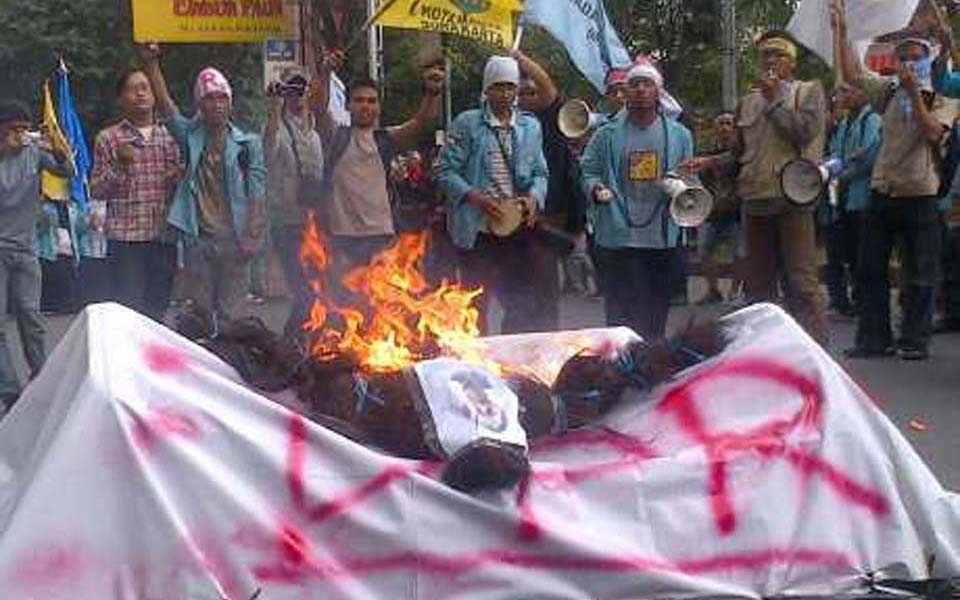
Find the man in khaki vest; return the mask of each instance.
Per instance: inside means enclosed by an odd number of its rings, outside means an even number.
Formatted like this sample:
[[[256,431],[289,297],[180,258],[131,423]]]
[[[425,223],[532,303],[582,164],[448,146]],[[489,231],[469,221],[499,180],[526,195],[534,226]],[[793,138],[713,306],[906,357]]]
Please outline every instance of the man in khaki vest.
[[[932,44],[927,40],[905,34],[896,46],[899,72],[896,77],[882,77],[867,72],[847,41],[845,17],[839,10],[834,16],[835,33],[841,52],[840,68],[844,79],[862,81],[869,89],[878,113],[884,115],[883,139],[871,179],[871,194],[865,215],[860,274],[863,302],[854,347],[847,351],[847,357],[864,358],[889,355],[896,351],[903,360],[923,360],[928,357],[940,247],[940,234],[937,209],[941,172],[941,146],[950,128],[932,112],[933,88],[931,72]],[[890,301],[889,260],[893,244],[900,240],[904,275],[900,303],[903,309],[901,334],[895,346],[890,323]]]
[[[736,111],[738,139],[732,152],[724,155],[694,159],[686,165],[690,170],[737,171],[736,191],[743,204],[743,230],[746,247],[744,274],[748,299],[752,302],[777,300],[779,281],[784,280],[787,307],[812,336],[822,343],[826,338],[824,300],[819,286],[813,207],[798,207],[785,200],[780,184],[780,172],[788,162],[801,157],[817,162],[821,160],[825,131],[826,104],[824,90],[819,82],[804,82],[793,79],[799,47],[786,35],[780,32],[769,32],[757,41],[761,77],[756,87],[740,101]]]

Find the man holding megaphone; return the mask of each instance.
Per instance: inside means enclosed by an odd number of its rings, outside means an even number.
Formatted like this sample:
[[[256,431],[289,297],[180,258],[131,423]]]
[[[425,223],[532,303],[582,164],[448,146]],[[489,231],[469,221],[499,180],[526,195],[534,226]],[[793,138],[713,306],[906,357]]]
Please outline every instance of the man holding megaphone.
[[[693,155],[692,137],[688,129],[665,114],[664,81],[658,70],[648,62],[640,62],[629,70],[627,89],[627,109],[597,131],[582,157],[583,188],[589,199],[588,214],[594,229],[603,287],[607,324],[613,326],[628,326],[647,339],[663,338],[669,309],[670,290],[668,276],[674,255],[678,250],[680,231],[670,216],[670,200],[665,183],[668,175]]]
[[[813,202],[801,206],[786,200],[779,177],[785,166],[801,158],[818,165],[821,160],[825,133],[826,102],[821,83],[797,81],[794,76],[799,49],[795,42],[784,33],[773,31],[758,38],[760,78],[754,90],[740,100],[737,111],[738,142],[730,154],[696,159],[684,166],[695,172],[706,170],[737,171],[737,196],[742,200],[744,215],[743,224],[747,255],[744,274],[748,299],[753,302],[777,300],[782,267],[787,307],[812,336],[822,343],[826,340],[826,323],[818,276]]]

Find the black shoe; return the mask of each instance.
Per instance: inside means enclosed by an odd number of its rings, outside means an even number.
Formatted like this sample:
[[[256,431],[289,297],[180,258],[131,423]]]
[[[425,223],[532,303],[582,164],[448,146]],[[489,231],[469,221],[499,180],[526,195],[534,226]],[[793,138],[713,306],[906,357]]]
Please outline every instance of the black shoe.
[[[927,348],[923,347],[908,345],[904,345],[899,348],[897,352],[900,359],[906,361],[918,361],[927,360],[929,357],[929,351]]]
[[[960,332],[960,319],[941,319],[935,324],[933,329],[934,333],[945,333]]]
[[[881,358],[893,356],[895,352],[894,348],[890,347],[880,348],[880,349],[863,346],[855,346],[848,349],[843,352],[844,357],[851,359],[858,359]]]

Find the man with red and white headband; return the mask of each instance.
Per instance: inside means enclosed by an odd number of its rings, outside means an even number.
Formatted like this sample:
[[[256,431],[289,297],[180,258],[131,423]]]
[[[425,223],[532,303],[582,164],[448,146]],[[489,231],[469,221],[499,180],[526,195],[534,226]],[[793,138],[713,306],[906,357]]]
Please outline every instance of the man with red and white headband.
[[[239,318],[245,310],[246,276],[249,260],[262,249],[266,224],[265,212],[266,176],[262,143],[259,135],[242,131],[231,122],[233,91],[225,75],[210,66],[199,73],[194,88],[194,100],[198,110],[193,118],[183,116],[169,92],[159,62],[159,48],[154,44],[144,48],[145,68],[157,100],[158,109],[169,132],[179,144],[186,163],[186,177],[176,192],[167,221],[179,231],[185,250],[186,283],[184,293],[187,298],[213,311],[221,317]]]
[[[697,158],[685,165],[694,172],[714,169],[723,172],[737,172],[736,194],[743,206],[743,231],[746,248],[744,275],[748,300],[753,302],[777,300],[781,278],[786,281],[784,292],[788,309],[815,339],[824,343],[827,335],[824,302],[818,275],[814,214],[815,202],[807,206],[792,205],[784,197],[778,177],[786,164],[799,157],[817,163],[821,162],[825,138],[826,100],[821,83],[798,81],[794,76],[799,50],[794,41],[782,32],[769,32],[759,38],[756,45],[759,53],[760,76],[756,87],[740,101],[736,112],[738,136],[732,152],[719,156]]]
[[[670,217],[669,197],[663,185],[663,178],[692,156],[693,146],[690,131],[671,117],[678,105],[666,92],[661,74],[651,63],[642,61],[631,68],[628,74],[626,108],[598,130],[585,151],[581,161],[583,191],[589,197],[588,217],[594,228],[596,249],[603,285],[607,325],[628,326],[646,339],[658,339],[664,336],[669,309],[670,287],[666,282],[678,251],[680,230]]]

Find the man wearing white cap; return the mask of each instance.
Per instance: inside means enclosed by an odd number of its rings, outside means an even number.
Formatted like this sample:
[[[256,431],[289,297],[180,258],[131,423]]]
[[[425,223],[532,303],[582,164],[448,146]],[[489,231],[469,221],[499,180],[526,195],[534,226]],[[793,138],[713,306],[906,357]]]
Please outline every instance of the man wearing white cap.
[[[642,61],[631,68],[628,75],[626,109],[597,131],[582,157],[583,187],[590,201],[588,216],[595,230],[595,241],[600,262],[607,323],[612,326],[626,325],[647,339],[663,338],[665,330],[671,290],[669,274],[680,241],[680,230],[670,217],[670,200],[663,184],[663,177],[692,157],[693,145],[690,130],[667,115],[677,106],[667,96],[661,74],[651,63]]]
[[[533,281],[529,269],[534,220],[537,212],[544,209],[547,190],[548,170],[543,152],[541,127],[535,116],[517,110],[516,104],[520,75],[519,65],[512,57],[494,56],[489,59],[484,71],[482,107],[459,114],[453,124],[440,162],[440,183],[448,201],[448,228],[453,242],[460,250],[460,271],[465,284],[484,287],[488,292],[483,297],[487,302],[495,294],[504,310],[502,332],[509,333],[537,330],[537,310]]]
[[[929,354],[940,251],[940,228],[936,203],[949,183],[941,180],[939,148],[948,135],[949,125],[940,121],[932,110],[933,90],[931,67],[934,58],[930,41],[916,37],[905,37],[897,43],[896,51],[900,73],[895,77],[881,77],[867,73],[847,39],[845,14],[837,10],[834,22],[838,45],[843,48],[840,63],[843,79],[862,81],[871,93],[877,112],[883,116],[883,137],[870,182],[871,196],[865,213],[860,270],[862,301],[855,346],[847,351],[848,357],[865,358],[889,355],[896,351],[903,360],[925,360]],[[901,299],[903,310],[900,337],[894,344],[890,320],[889,260],[893,244],[899,239],[902,243],[905,274]]]
[[[145,68],[157,99],[157,106],[170,133],[179,144],[186,163],[185,179],[178,189],[169,212],[168,221],[178,232],[185,252],[186,282],[184,296],[221,315],[235,318],[243,316],[246,273],[250,259],[262,249],[266,225],[265,206],[266,175],[261,137],[242,131],[231,122],[233,96],[231,86],[222,73],[211,67],[201,70],[194,87],[194,100],[198,110],[192,119],[183,115],[169,93],[159,62],[159,46],[152,44],[144,48]]]

